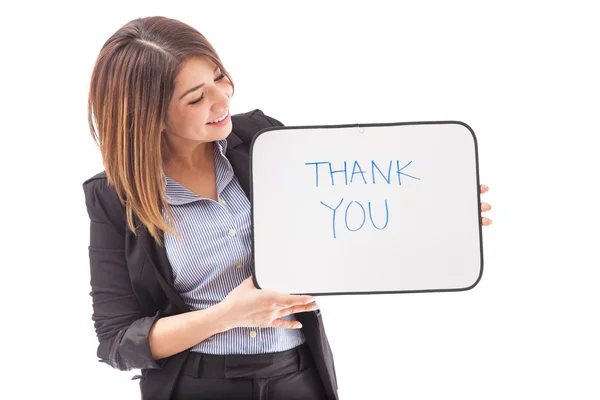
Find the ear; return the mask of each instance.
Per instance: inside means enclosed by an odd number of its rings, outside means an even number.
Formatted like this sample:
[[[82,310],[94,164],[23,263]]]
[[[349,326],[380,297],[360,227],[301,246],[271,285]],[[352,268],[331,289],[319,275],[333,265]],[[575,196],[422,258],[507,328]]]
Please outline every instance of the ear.
[[[161,133],[168,132],[169,130],[169,124],[165,117],[161,124]]]

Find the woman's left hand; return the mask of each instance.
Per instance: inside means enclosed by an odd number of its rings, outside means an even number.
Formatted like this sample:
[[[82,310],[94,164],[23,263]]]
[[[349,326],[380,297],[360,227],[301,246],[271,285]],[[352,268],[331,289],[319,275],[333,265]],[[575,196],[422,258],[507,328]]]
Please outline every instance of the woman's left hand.
[[[492,206],[488,203],[482,202],[481,205],[481,212],[485,212],[490,210]],[[493,221],[489,218],[487,218],[482,216],[482,225],[487,226],[491,225]],[[489,187],[485,185],[480,185],[480,192],[481,194],[486,193],[489,189]]]

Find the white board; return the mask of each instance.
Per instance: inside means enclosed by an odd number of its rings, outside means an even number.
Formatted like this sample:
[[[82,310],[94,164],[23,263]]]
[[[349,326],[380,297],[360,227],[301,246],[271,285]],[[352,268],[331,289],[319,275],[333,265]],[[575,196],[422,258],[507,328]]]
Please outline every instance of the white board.
[[[262,129],[251,144],[251,186],[253,229],[254,282],[257,287],[286,293],[324,295],[469,290],[480,280],[483,268],[479,181],[476,136],[468,125],[455,121],[430,122],[277,127]]]

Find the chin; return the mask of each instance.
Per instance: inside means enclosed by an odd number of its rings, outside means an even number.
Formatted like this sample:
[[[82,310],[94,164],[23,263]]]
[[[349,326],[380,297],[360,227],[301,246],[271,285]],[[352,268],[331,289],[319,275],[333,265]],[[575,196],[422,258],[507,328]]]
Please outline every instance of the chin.
[[[218,129],[209,128],[208,133],[209,131],[209,137],[214,141],[222,140],[227,138],[231,133],[233,127],[231,122],[229,122],[229,123],[221,127],[216,128]]]

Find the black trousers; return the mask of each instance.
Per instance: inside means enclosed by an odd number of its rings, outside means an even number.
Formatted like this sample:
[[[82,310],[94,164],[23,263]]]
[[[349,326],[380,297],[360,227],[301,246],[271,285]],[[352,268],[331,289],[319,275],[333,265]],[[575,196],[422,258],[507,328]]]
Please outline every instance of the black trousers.
[[[202,399],[221,400],[233,400],[237,399],[256,400],[326,400],[324,388],[314,366],[312,356],[305,343],[293,349],[281,352],[261,354],[244,355],[213,355],[191,352],[175,385],[172,400],[198,400]]]

